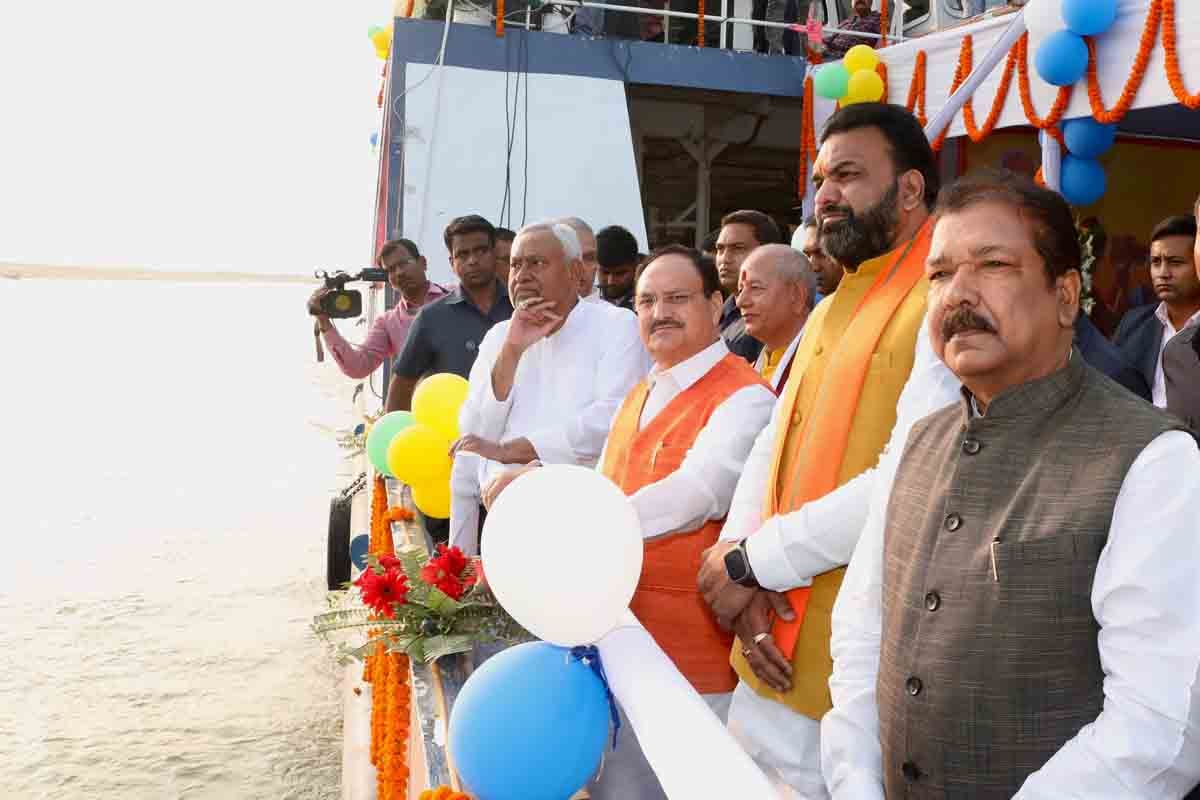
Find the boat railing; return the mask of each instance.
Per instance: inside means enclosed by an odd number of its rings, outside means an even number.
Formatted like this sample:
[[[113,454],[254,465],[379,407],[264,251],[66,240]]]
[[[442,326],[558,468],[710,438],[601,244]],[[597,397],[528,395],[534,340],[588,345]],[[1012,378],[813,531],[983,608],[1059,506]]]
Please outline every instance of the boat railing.
[[[736,15],[731,7],[737,0],[722,0],[720,14],[701,14],[696,12],[672,10],[668,7],[660,8],[626,5],[585,0],[554,0],[535,10],[531,4],[513,14],[505,15],[504,26],[530,30],[534,29],[551,30],[542,18],[548,8],[592,9],[664,19],[663,39],[670,42],[670,20],[689,20],[720,25],[719,49],[729,49],[732,43],[732,27],[745,26],[752,28],[792,30],[804,35],[804,22],[780,22]],[[839,28],[833,25],[822,25],[821,34],[844,35],[861,38],[866,42],[874,42],[884,38],[883,34]],[[479,24],[494,24],[495,18],[486,7],[467,2],[462,4],[480,16]],[[905,40],[902,32],[894,31],[887,34],[888,41],[894,43]],[[553,26],[555,30],[566,30],[565,20]],[[454,21],[468,21],[461,17],[461,8]]]

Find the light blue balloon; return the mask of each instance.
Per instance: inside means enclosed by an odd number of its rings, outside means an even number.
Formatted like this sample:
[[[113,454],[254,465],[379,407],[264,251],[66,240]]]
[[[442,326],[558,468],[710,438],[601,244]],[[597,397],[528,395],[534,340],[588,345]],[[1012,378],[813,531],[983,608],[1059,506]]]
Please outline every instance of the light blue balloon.
[[[1066,146],[1070,154],[1087,159],[1096,159],[1109,150],[1115,142],[1118,126],[1102,124],[1090,116],[1072,119],[1065,122],[1062,129]]]
[[[376,131],[370,134],[370,143],[373,147],[378,145],[379,134]]]
[[[1072,86],[1086,75],[1088,61],[1088,49],[1082,37],[1068,30],[1061,30],[1047,37],[1038,48],[1035,58],[1035,67],[1039,76],[1046,83],[1057,86]]]
[[[1103,166],[1096,160],[1067,155],[1063,159],[1061,167],[1061,193],[1073,206],[1090,206],[1102,198],[1107,188],[1107,177]]]
[[[481,800],[565,800],[575,794],[598,770],[609,735],[610,709],[604,685],[589,666],[571,658],[568,650],[542,642],[531,642],[512,647],[484,662],[466,681],[452,707],[448,735],[449,752],[466,789]]]
[[[388,467],[387,452],[393,437],[402,430],[412,425],[414,421],[412,415],[409,411],[395,411],[384,415],[375,422],[367,436],[366,446],[368,458],[377,472],[394,478]]]
[[[1115,22],[1118,11],[1118,0],[1062,0],[1061,14],[1069,30],[1081,36],[1095,36],[1108,30]]]

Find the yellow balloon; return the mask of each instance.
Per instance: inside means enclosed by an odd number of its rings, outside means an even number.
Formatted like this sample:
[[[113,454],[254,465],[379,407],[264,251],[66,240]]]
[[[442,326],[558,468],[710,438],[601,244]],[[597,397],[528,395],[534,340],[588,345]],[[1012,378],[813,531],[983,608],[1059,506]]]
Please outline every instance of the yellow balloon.
[[[875,70],[880,61],[874,48],[864,43],[853,47],[847,52],[843,59],[843,65],[852,75],[859,70]]]
[[[883,80],[874,70],[861,70],[852,74],[850,78],[846,95],[841,100],[842,105],[847,105],[868,102],[878,102],[883,98],[885,88]]]
[[[436,431],[418,423],[402,430],[394,436],[387,449],[387,464],[392,474],[399,480],[411,486],[431,481],[444,480],[448,482],[452,463],[448,452],[452,442]]]
[[[427,516],[444,519],[450,517],[450,484],[448,479],[425,482],[412,487],[412,494],[414,503],[421,512]]]
[[[418,385],[412,397],[411,409],[415,420],[420,424],[432,429],[452,441],[459,437],[458,416],[461,408],[467,396],[469,385],[467,381],[460,376],[449,373],[440,373],[427,378]]]

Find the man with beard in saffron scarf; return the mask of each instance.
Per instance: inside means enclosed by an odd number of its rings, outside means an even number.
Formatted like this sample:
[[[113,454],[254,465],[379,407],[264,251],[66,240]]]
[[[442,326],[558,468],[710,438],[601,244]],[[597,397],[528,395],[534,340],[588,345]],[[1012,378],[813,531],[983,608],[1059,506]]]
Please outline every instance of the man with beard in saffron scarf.
[[[940,187],[934,155],[916,119],[901,106],[859,103],[840,110],[828,122],[814,169],[822,248],[846,269],[839,290],[812,312],[797,350],[792,372],[769,425],[759,437],[740,480],[720,542],[710,550],[699,576],[699,585],[718,619],[738,634],[731,660],[740,678],[730,709],[729,728],[782,791],[788,787],[807,799],[827,797],[820,766],[820,719],[830,708],[830,613],[841,583],[844,565],[814,576],[794,576],[783,548],[784,533],[806,525],[817,531],[824,527],[805,508],[875,465],[896,420],[898,399],[914,365],[918,332],[925,313],[927,288],[922,271],[929,245],[929,214]],[[772,620],[772,596],[763,586],[786,590],[791,612]]]

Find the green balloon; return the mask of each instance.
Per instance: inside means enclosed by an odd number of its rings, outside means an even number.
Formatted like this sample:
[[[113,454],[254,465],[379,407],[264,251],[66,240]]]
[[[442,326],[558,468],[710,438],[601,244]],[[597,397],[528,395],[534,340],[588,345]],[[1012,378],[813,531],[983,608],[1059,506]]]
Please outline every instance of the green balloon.
[[[396,411],[386,414],[374,423],[367,437],[366,448],[368,457],[376,471],[390,477],[394,477],[388,468],[387,453],[393,437],[398,433],[414,424],[413,415],[408,411]]]
[[[375,34],[383,30],[382,26],[376,25],[371,25],[368,29],[368,38],[374,38]]]
[[[847,92],[851,75],[842,63],[838,62],[824,67],[817,72],[814,78],[814,91],[822,97],[835,100],[842,98]]]

